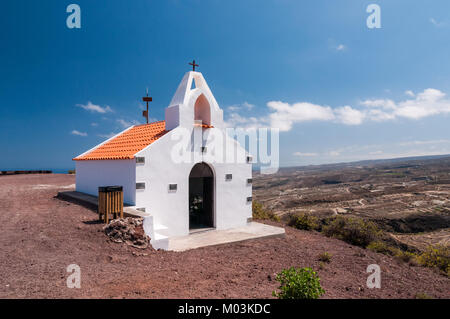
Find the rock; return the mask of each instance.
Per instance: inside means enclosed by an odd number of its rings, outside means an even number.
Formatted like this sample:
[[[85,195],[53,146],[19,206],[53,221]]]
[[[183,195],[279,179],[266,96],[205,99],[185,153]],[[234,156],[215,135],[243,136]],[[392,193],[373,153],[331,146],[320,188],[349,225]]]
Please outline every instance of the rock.
[[[103,230],[110,240],[117,243],[124,243],[135,248],[144,249],[148,247],[150,242],[150,238],[145,233],[142,227],[143,222],[143,218],[138,218],[126,217],[128,218],[121,219],[121,218],[113,220],[107,225],[103,226]]]

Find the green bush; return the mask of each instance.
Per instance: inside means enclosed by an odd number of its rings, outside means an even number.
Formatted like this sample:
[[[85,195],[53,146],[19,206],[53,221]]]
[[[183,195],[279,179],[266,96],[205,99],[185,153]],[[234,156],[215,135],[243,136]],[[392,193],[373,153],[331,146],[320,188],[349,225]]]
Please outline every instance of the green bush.
[[[325,235],[329,237],[334,237],[356,246],[367,247],[372,241],[380,241],[382,237],[382,232],[375,223],[358,218],[338,216],[329,220],[329,224],[322,227],[322,229]]]
[[[410,264],[416,266],[417,264],[417,258],[418,256],[414,253],[406,251],[403,251],[399,249],[397,249],[397,251],[395,255],[396,258],[402,261]]]
[[[328,252],[324,252],[319,255],[319,261],[326,262],[326,263],[330,263],[331,261],[331,256]]]
[[[390,245],[385,242],[381,241],[375,241],[370,243],[367,247],[367,249],[369,249],[375,252],[380,253],[387,255],[393,256],[402,261],[414,265],[418,264],[416,262],[417,255],[414,253],[406,251],[404,251],[396,247]]]
[[[320,279],[316,273],[310,268],[296,268],[292,267],[282,271],[276,276],[276,280],[280,282],[279,288],[280,292],[273,291],[272,295],[281,299],[317,299],[325,292],[320,285]]]
[[[317,217],[308,214],[302,213],[298,214],[293,214],[289,216],[288,226],[290,226],[303,230],[318,230],[319,228],[319,221]]]
[[[366,248],[375,252],[393,256],[397,253],[397,249],[389,245],[384,242],[380,241],[374,241],[368,244]]]
[[[450,246],[438,245],[436,246],[429,246],[418,258],[418,262],[422,265],[428,267],[435,267],[439,269],[448,276],[450,276]]]
[[[271,211],[264,208],[262,204],[254,200],[252,203],[252,218],[255,219],[267,219],[279,222],[280,220],[279,216],[278,216]]]

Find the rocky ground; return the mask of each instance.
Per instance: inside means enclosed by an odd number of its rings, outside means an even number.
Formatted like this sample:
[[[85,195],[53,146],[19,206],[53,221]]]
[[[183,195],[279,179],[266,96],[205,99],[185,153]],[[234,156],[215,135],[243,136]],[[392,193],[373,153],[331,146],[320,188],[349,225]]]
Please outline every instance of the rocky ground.
[[[76,177],[68,175],[22,175],[18,176],[0,176],[0,243],[0,298],[231,298],[271,298],[271,293],[277,286],[274,275],[285,267],[313,267],[318,273],[326,293],[323,298],[412,298],[422,293],[439,298],[450,297],[450,280],[431,269],[411,266],[387,256],[362,249],[315,233],[286,228],[287,233],[285,238],[264,239],[204,248],[183,252],[166,252],[135,248],[125,243],[115,243],[104,233],[102,224],[97,221],[97,215],[89,209],[54,198],[58,191],[72,189]],[[381,289],[367,289],[366,284],[367,276],[366,269],[369,264],[380,264],[382,275]],[[78,264],[81,270],[81,288],[67,289],[66,281],[69,274],[65,271],[69,264]],[[331,262],[321,268],[318,255],[326,251],[332,255]]]

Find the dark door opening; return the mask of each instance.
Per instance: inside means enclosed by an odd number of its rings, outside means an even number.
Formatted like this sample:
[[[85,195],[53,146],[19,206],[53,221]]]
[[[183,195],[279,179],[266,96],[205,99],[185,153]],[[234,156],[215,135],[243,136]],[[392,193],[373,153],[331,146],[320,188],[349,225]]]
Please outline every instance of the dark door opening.
[[[198,163],[193,167],[189,176],[189,229],[191,230],[214,227],[214,177],[212,169],[205,163]]]

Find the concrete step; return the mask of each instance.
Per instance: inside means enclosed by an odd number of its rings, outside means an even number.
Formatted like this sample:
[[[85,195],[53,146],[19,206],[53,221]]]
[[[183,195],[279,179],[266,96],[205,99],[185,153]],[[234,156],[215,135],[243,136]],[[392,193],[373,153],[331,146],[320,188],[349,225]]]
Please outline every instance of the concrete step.
[[[154,238],[151,238],[150,242],[153,248],[156,249],[168,250],[169,244],[169,238],[166,236],[155,232],[154,234]]]
[[[153,226],[153,230],[154,234],[157,234],[167,236],[169,235],[169,231],[168,227],[162,224],[154,224]]]

